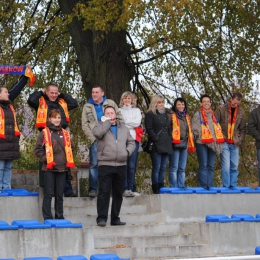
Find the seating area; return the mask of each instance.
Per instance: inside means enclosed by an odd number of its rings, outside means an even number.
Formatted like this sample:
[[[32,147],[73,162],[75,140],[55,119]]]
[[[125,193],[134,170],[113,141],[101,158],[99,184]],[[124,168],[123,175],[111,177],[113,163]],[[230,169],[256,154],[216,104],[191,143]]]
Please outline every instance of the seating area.
[[[44,223],[42,223],[37,220],[16,220],[12,221],[12,223],[10,226],[7,222],[0,220],[0,230],[9,230],[28,229],[37,229],[56,228],[82,228],[82,224],[80,223],[72,223],[71,221],[64,219],[54,219],[50,220],[45,220]]]
[[[89,260],[130,260],[130,258],[121,258],[115,254],[94,254],[90,256]],[[59,260],[87,260],[89,259],[82,255],[68,255],[66,256],[60,256],[56,259]],[[44,256],[42,257],[27,257],[22,260],[55,260],[49,257]],[[13,258],[0,258],[0,260],[16,260]]]
[[[160,188],[160,194],[218,194],[216,193],[225,194],[238,194],[242,193],[249,194],[256,193],[260,193],[260,187],[255,187],[257,188],[253,189],[249,187],[238,187],[231,189],[223,187],[212,187],[208,190],[201,187],[186,187],[182,189],[180,188],[162,187],[164,188]]]
[[[232,214],[230,218],[229,216],[222,214],[215,214],[213,215],[207,215],[206,218],[206,222],[218,222],[222,223],[233,222],[260,222],[260,214],[256,214],[255,218],[253,215],[249,214]]]

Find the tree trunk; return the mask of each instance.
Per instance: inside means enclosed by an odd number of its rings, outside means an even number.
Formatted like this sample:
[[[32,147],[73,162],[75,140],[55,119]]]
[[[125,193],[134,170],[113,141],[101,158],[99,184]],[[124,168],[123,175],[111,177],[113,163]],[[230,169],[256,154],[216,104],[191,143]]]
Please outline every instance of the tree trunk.
[[[110,32],[104,36],[105,38],[95,43],[96,36],[98,36],[98,32],[94,32],[90,30],[83,30],[83,22],[74,18],[72,22],[69,25],[69,31],[75,48],[84,88],[87,98],[91,97],[91,90],[94,85],[101,85],[103,88],[107,97],[113,100],[118,104],[122,93],[125,91],[130,89],[131,69],[128,60],[128,55],[129,47],[126,41],[126,32],[124,31]],[[59,0],[59,4],[63,13],[68,14],[72,13],[72,10],[79,1],[77,0]]]

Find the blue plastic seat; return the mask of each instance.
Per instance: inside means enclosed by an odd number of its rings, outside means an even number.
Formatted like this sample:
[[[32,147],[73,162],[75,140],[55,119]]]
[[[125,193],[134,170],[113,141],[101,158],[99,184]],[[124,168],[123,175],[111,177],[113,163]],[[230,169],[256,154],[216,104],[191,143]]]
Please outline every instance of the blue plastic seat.
[[[185,190],[190,190],[194,193],[197,193],[199,191],[208,191],[204,188],[200,187],[185,187]]]
[[[2,197],[6,196],[4,197],[8,196],[8,193],[4,192],[1,192],[0,195]]]
[[[60,256],[56,259],[59,260],[87,260],[87,258],[85,256],[81,255],[68,255],[64,256]]]
[[[213,215],[207,215],[206,218],[206,222],[218,222],[222,223],[229,222],[240,222],[240,219],[238,218],[230,218],[226,215],[222,214],[215,214]]]
[[[255,218],[253,215],[247,214],[234,214],[230,216],[232,217],[230,218],[238,218],[242,221],[249,222],[260,222],[260,219]]]
[[[52,260],[52,258],[43,256],[44,257],[27,257],[22,260]]]
[[[13,258],[0,258],[0,260],[16,260]]]
[[[30,229],[42,229],[51,228],[51,225],[47,224],[43,224],[36,220],[14,220],[12,223],[12,225],[15,225],[19,227],[17,228]]]
[[[193,194],[193,191],[191,190],[182,189],[178,188],[172,188],[171,193],[172,194]]]
[[[259,246],[255,248],[255,253],[256,255],[260,255],[260,246]]]
[[[245,193],[247,191],[252,191],[254,190],[250,187],[242,187],[238,186],[233,189],[235,190],[239,190],[242,192],[240,193]]]
[[[228,194],[238,194],[242,192],[239,190],[226,188],[224,187],[210,187],[209,191],[210,190],[217,191],[217,193]]]
[[[162,194],[171,194],[171,191],[174,190],[181,190],[178,188],[167,187],[164,187],[160,188],[160,189],[159,193]]]
[[[18,228],[18,226],[14,225],[9,225],[7,222],[0,220],[0,230],[17,230]]]
[[[52,219],[48,220],[45,220],[44,223],[50,225],[52,226],[50,227],[57,228],[82,228],[82,223],[73,223],[70,221],[66,219]]]
[[[90,256],[90,260],[121,260],[117,255],[113,254],[94,254]]]
[[[30,192],[24,189],[6,189],[5,188],[4,193],[8,193],[8,196],[37,196],[40,194],[37,192]]]

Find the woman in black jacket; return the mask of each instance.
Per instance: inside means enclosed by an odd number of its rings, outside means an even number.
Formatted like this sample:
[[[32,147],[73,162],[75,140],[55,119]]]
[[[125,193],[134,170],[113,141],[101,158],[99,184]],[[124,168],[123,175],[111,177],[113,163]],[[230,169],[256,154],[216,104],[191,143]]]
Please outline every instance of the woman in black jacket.
[[[11,188],[11,176],[12,170],[13,160],[20,158],[19,140],[20,134],[16,120],[16,115],[13,107],[11,103],[19,95],[21,91],[27,83],[28,77],[22,76],[12,88],[8,91],[6,87],[2,86],[0,88],[0,193],[6,189]]]
[[[69,133],[61,127],[61,114],[59,110],[53,109],[48,116],[47,127],[43,129],[41,133],[38,135],[34,151],[35,156],[42,162],[42,167],[44,183],[44,197],[42,207],[42,211],[44,220],[48,219],[52,219],[51,204],[52,197],[55,196],[55,219],[64,219],[63,212],[63,190],[67,172],[71,168],[75,167],[74,164]]]
[[[164,97],[159,95],[155,95],[152,99],[148,110],[145,116],[145,125],[146,131],[148,135],[148,142],[153,143],[152,150],[150,154],[152,162],[152,189],[154,194],[158,194],[161,187],[164,187],[165,171],[169,156],[172,152],[172,148],[171,129],[171,120],[170,115],[165,112]]]

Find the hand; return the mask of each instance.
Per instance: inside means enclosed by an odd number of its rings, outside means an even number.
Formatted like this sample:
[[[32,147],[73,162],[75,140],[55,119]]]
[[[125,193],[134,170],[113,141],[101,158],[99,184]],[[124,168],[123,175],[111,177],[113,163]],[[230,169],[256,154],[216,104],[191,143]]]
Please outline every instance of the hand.
[[[46,92],[46,88],[44,88],[41,90],[43,93],[44,95]]]

